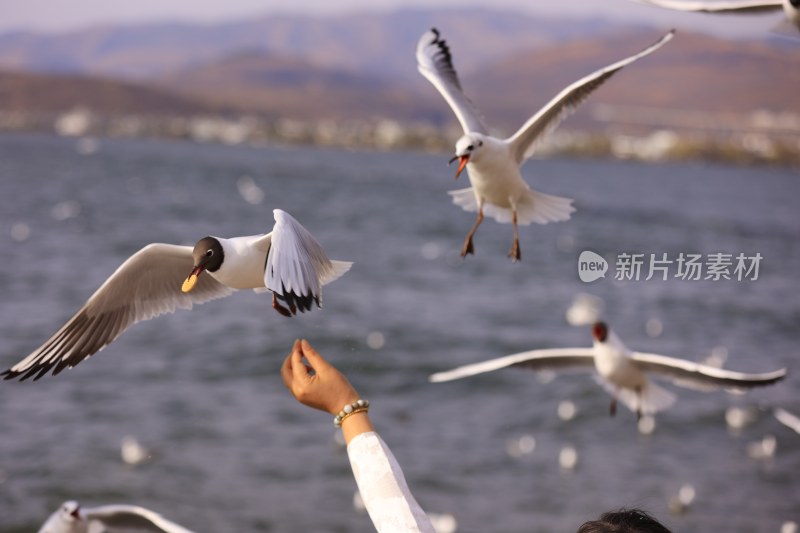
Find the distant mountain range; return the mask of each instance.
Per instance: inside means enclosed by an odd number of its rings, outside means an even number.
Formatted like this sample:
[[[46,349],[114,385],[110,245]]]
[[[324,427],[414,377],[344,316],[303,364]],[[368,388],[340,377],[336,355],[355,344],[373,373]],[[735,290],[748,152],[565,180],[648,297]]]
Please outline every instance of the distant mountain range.
[[[167,24],[97,28],[57,35],[14,33],[0,35],[0,90],[0,110],[67,109],[78,104],[105,113],[257,113],[265,116],[306,119],[381,118],[455,125],[452,114],[436,91],[416,71],[414,52],[418,37],[429,27],[438,26],[449,43],[465,89],[485,115],[489,123],[510,132],[569,83],[601,67],[639,51],[660,37],[666,29],[622,26],[596,20],[543,20],[515,13],[471,9],[463,11],[403,11],[387,14],[356,14],[320,17],[302,16],[274,16],[212,26]],[[585,110],[573,119],[573,124],[589,121],[587,111],[596,103],[740,113],[758,109],[799,113],[800,48],[771,42],[733,41],[681,32],[665,48],[625,69],[594,94]]]
[[[223,109],[154,87],[128,82],[71,74],[50,74],[10,71],[0,71],[0,111],[47,114],[60,113],[78,107],[84,108],[100,114],[117,115],[128,114],[154,114],[182,116],[223,111]]]
[[[175,72],[158,79],[158,85],[173,92],[180,92],[198,100],[244,112],[256,112],[272,117],[340,119],[368,119],[389,118],[408,121],[429,119],[436,109],[431,100],[420,99],[418,93],[406,84],[397,82],[372,74],[366,74],[343,69],[316,65],[303,58],[291,58],[254,51],[242,53],[203,65]]]
[[[42,34],[15,32],[0,35],[0,67],[8,69],[95,74],[114,77],[150,78],[217,60],[245,51],[260,51],[277,56],[300,57],[312,64],[391,77],[402,77],[414,69],[413,55],[417,40],[424,30],[434,26],[446,29],[448,37],[470,63],[476,66],[514,51],[561,42],[607,29],[611,24],[600,20],[564,21],[536,18],[518,13],[469,8],[465,10],[405,10],[388,13],[353,13],[327,16],[277,15],[215,25],[169,23],[98,27],[58,34]]]

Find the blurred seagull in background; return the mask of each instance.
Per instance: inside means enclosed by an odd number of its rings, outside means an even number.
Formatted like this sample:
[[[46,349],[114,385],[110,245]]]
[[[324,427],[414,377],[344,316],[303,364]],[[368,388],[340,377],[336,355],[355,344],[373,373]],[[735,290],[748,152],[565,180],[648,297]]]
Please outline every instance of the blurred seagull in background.
[[[137,466],[148,462],[152,460],[154,455],[152,451],[144,446],[134,436],[128,435],[121,438],[120,449],[121,459],[126,464],[132,466]]]
[[[774,457],[777,450],[777,438],[773,435],[769,434],[756,441],[748,443],[746,449],[748,456],[752,459],[760,461],[766,461],[770,460]]]
[[[749,374],[720,369],[681,359],[629,350],[605,323],[599,322],[592,326],[593,348],[566,348],[533,350],[461,367],[448,371],[434,374],[429,377],[430,382],[443,382],[462,378],[511,366],[539,369],[596,368],[600,384],[613,396],[609,411],[612,416],[616,413],[617,400],[621,401],[640,418],[644,415],[651,415],[672,405],[675,400],[674,394],[648,380],[648,373],[672,379],[676,385],[702,390],[710,390],[721,388],[732,390],[742,390],[776,383],[785,377],[786,369],[760,374]]]
[[[664,8],[683,11],[713,13],[732,13],[736,14],[770,12],[783,10],[786,20],[800,30],[800,0],[729,0],[717,1],[667,0],[634,0],[640,3],[649,4]]]
[[[690,508],[696,497],[696,488],[690,483],[685,483],[680,487],[678,491],[668,502],[668,506],[671,512],[676,515],[682,515],[689,511]]]
[[[322,286],[338,278],[350,269],[352,263],[330,260],[314,237],[288,213],[274,209],[275,224],[271,233],[236,238],[204,237],[193,247],[157,243],[149,244],[127,259],[101,286],[75,315],[46,342],[21,361],[1,374],[7,379],[39,379],[53,368],[53,375],[74,366],[112,342],[124,331],[137,322],[227,296],[239,289],[253,289],[257,292],[272,291],[272,307],[286,317],[310,310],[314,303],[320,308]]]
[[[565,315],[567,322],[572,326],[587,326],[599,321],[605,304],[601,298],[587,293],[577,293],[574,298]]]
[[[623,67],[657,50],[673,37],[675,31],[671,31],[654,44],[641,52],[599,70],[577,81],[562,91],[524,124],[517,132],[507,139],[500,139],[490,135],[474,105],[464,94],[453,64],[450,49],[436,28],[425,33],[418,42],[416,54],[420,73],[432,83],[451,107],[464,131],[464,135],[455,143],[455,155],[450,162],[459,161],[456,179],[466,167],[472,187],[450,192],[454,202],[468,212],[477,212],[477,218],[465,241],[461,253],[462,257],[474,253],[473,237],[485,214],[502,223],[512,223],[514,231],[513,245],[508,255],[516,262],[521,258],[517,225],[528,225],[534,222],[542,224],[569,219],[574,210],[571,199],[540,193],[531,189],[522,178],[520,167],[534,152],[538,141],[554,128],[570,112],[575,110],[592,92]]]
[[[131,505],[108,505],[83,509],[76,501],[67,501],[49,517],[37,533],[96,533],[108,531],[129,531],[131,530],[168,533],[192,533],[191,531],[166,519],[159,514],[145,508]]]

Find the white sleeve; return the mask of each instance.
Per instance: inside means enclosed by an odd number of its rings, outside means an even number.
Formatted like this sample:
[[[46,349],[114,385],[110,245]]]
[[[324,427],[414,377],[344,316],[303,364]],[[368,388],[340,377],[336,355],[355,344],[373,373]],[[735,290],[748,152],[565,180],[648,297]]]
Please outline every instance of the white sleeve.
[[[409,491],[401,469],[391,451],[376,432],[365,432],[352,439],[347,448],[352,470],[363,501],[376,530],[380,533],[404,533],[409,532],[436,533],[431,522]]]

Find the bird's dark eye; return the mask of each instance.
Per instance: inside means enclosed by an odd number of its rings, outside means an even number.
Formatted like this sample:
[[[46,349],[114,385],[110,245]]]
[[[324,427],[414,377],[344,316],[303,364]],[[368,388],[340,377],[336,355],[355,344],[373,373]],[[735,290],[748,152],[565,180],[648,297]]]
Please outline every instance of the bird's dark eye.
[[[213,250],[209,249],[206,253],[205,255],[208,257],[214,256],[213,255]]]
[[[479,141],[478,146],[482,146],[483,145],[483,141]]]

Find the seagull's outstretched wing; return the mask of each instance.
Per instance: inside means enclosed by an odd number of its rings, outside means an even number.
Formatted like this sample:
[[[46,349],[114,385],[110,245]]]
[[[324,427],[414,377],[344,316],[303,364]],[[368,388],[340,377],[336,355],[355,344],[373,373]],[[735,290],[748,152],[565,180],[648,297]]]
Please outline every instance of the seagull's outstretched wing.
[[[107,505],[93,508],[81,509],[81,515],[89,522],[100,522],[104,528],[112,531],[121,530],[128,530],[145,531],[161,533],[193,533],[189,530],[168,520],[156,512],[138,506],[117,504],[119,505]]]
[[[110,343],[129,327],[137,322],[150,319],[161,314],[173,312],[177,309],[190,309],[193,305],[229,295],[234,291],[208,276],[204,276],[198,280],[196,289],[189,293],[183,293],[180,285],[193,266],[192,247],[155,243],[146,246],[130,257],[114,272],[76,313],[46,342],[22,360],[1,374],[6,379],[19,378],[24,380],[33,376],[36,381],[53,368],[53,376],[69,367],[73,367]]]
[[[651,46],[638,53],[599,70],[575,82],[563,90],[532,117],[514,134],[506,140],[515,159],[520,164],[533,154],[537,141],[554,128],[570,113],[574,111],[590,94],[618,71],[637,60],[648,55],[657,50],[673,38],[674,30],[672,30]]]
[[[777,420],[787,427],[791,429],[800,434],[800,417],[797,416],[782,408],[776,408],[773,410],[773,414]]]
[[[594,367],[594,357],[592,348],[560,348],[558,349],[540,349],[510,355],[478,363],[462,366],[448,371],[436,373],[429,376],[429,382],[441,382],[459,379],[512,366],[522,367],[537,370],[551,370],[571,368],[583,368],[590,369]]]
[[[730,13],[765,12],[781,10],[783,6],[782,0],[725,0],[719,1],[665,0],[635,0],[641,3],[650,4],[659,7],[683,11],[717,13]]]
[[[787,373],[786,369],[765,373],[754,374],[731,371],[676,358],[649,353],[633,352],[631,356],[639,368],[647,372],[670,378],[677,385],[692,388],[698,388],[702,390],[720,388],[736,390],[746,390],[754,387],[770,385],[776,383],[784,378]]]
[[[312,301],[321,307],[321,287],[343,275],[352,266],[352,262],[331,261],[315,238],[300,223],[287,213],[279,209],[273,211],[276,223],[270,235],[271,241],[267,257],[264,278],[266,287],[287,303],[291,310],[298,309],[302,312],[311,309]]]
[[[419,72],[432,83],[445,99],[455,114],[465,133],[473,132],[484,133],[489,133],[477,110],[470,100],[465,96],[452,62],[452,57],[447,43],[441,38],[438,29],[432,28],[420,38],[417,48],[417,59]]]

